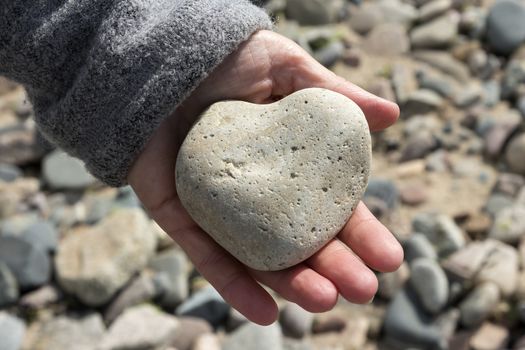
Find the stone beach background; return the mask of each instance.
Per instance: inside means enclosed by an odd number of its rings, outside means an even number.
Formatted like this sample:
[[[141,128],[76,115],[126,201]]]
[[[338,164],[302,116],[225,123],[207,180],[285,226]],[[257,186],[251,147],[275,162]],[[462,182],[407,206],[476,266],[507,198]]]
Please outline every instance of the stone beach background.
[[[379,291],[373,303],[361,307],[341,300],[333,311],[313,315],[277,297],[282,307],[279,322],[265,328],[250,323],[229,307],[193,268],[184,253],[147,216],[130,188],[113,189],[103,186],[86,173],[81,163],[51,148],[36,133],[31,108],[23,88],[0,77],[0,350],[120,349],[235,350],[437,349],[478,350],[525,349],[525,0],[271,0],[265,5],[276,18],[276,31],[295,40],[321,62],[336,73],[378,95],[396,102],[402,107],[400,121],[387,130],[373,135],[374,154],[371,180],[363,200],[404,245],[406,261],[398,271],[379,275]]]

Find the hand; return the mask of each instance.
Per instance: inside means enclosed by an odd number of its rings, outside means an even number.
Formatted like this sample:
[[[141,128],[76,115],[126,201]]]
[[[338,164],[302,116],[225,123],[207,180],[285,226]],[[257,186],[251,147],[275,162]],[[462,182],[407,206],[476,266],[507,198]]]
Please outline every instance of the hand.
[[[293,42],[273,32],[261,31],[256,33],[224,61],[184,102],[173,115],[164,120],[134,164],[128,178],[129,182],[153,218],[186,252],[199,272],[213,285],[226,301],[252,321],[264,325],[274,322],[279,314],[275,301],[258,283],[268,286],[285,298],[312,312],[322,312],[331,309],[335,304],[339,294],[351,302],[360,303],[370,302],[377,290],[378,281],[371,269],[385,272],[396,270],[403,260],[403,251],[391,233],[360,203],[349,221],[337,237],[306,261],[283,271],[269,272],[255,271],[240,263],[210,238],[189,216],[178,199],[174,179],[176,157],[180,146],[188,130],[199,113],[214,102],[229,99],[243,100],[255,103],[268,103],[301,89],[312,87],[320,87],[333,90],[347,96],[357,103],[365,113],[371,130],[380,130],[394,123],[400,113],[397,105],[374,96],[337,76],[318,63]]]

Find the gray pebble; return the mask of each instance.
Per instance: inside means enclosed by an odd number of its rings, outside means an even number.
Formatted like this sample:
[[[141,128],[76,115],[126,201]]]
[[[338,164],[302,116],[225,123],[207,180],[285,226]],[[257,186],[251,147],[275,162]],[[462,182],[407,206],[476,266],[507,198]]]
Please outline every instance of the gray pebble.
[[[19,285],[23,289],[36,287],[47,283],[51,276],[51,262],[49,256],[41,249],[29,243],[24,238],[12,237],[0,237],[0,262],[4,262],[10,269],[17,280]]]
[[[525,7],[522,1],[514,0],[498,0],[494,5],[489,12],[487,20],[487,34],[489,43],[495,52],[506,55],[512,53],[521,43],[525,41]]]
[[[411,274],[409,282],[417,295],[421,303],[428,312],[435,314],[442,310],[448,301],[449,293],[449,283],[444,271],[435,260],[426,258],[418,258],[410,264],[411,270]]]
[[[180,305],[177,308],[175,312],[177,316],[190,316],[204,319],[210,323],[215,328],[224,323],[228,319],[230,307],[213,287],[208,286],[193,294]]]
[[[490,314],[496,306],[500,299],[500,294],[498,286],[492,283],[488,282],[478,286],[464,299],[460,305],[461,319],[461,324],[466,327],[471,328],[479,326]]]

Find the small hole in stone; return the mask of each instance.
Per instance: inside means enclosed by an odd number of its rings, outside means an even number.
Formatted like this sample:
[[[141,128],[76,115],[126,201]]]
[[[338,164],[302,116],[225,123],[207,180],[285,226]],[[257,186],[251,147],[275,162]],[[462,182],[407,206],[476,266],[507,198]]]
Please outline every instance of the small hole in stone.
[[[308,101],[305,100],[304,103],[307,104],[308,104]]]
[[[294,152],[298,150],[298,147],[296,146],[292,146],[291,148],[292,152]]]
[[[292,178],[296,178],[299,176],[295,173],[291,173],[290,176]]]
[[[316,231],[316,227],[312,227],[311,232],[315,232]]]
[[[322,188],[323,192],[327,192],[328,190],[328,188],[324,187]]]

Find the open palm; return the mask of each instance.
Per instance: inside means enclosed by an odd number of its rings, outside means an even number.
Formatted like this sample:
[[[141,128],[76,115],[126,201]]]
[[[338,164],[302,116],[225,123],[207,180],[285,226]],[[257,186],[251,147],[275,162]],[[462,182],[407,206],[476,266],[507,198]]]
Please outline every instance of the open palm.
[[[210,238],[189,216],[178,199],[174,180],[176,157],[180,146],[187,132],[200,112],[213,103],[221,100],[234,99],[257,103],[268,103],[301,89],[312,87],[320,87],[336,91],[354,100],[365,113],[371,130],[380,130],[394,123],[399,113],[398,106],[370,94],[334,74],[319,64],[295,43],[277,34],[261,30],[244,43],[213,72],[157,130],[135,163],[128,177],[129,182],[153,218],[186,252],[199,272],[213,285],[226,301],[252,321],[264,325],[276,320],[278,312],[275,302],[259,283],[268,286],[285,298],[312,312],[327,311],[335,305],[339,294],[351,302],[366,303],[373,297],[377,289],[377,280],[372,270],[393,271],[401,264],[403,257],[402,249],[390,232],[360,202],[351,218],[338,236],[305,262],[282,271],[264,272],[253,270],[239,262]]]

